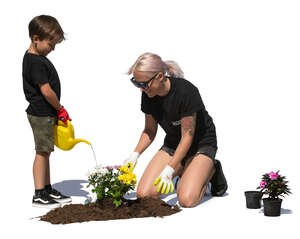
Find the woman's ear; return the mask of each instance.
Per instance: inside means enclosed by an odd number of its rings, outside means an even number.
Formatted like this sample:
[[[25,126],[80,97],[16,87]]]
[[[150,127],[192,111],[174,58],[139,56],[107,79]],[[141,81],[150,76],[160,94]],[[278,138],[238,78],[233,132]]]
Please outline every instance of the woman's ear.
[[[163,81],[164,77],[164,73],[163,72],[159,72],[158,75],[158,79],[159,77],[160,81]]]

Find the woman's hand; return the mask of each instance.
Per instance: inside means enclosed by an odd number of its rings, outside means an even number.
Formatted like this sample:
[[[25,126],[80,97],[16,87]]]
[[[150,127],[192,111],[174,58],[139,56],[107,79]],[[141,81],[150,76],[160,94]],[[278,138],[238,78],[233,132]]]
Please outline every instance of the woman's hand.
[[[171,166],[167,165],[162,172],[159,177],[155,180],[154,185],[156,185],[158,184],[157,188],[157,192],[160,192],[160,190],[162,195],[164,193],[167,194],[170,192],[168,191],[173,192],[174,190],[174,188],[172,180],[173,175],[174,171],[174,170]]]
[[[139,159],[140,154],[138,152],[134,152],[132,153],[131,153],[129,157],[124,161],[123,165],[129,169],[132,171],[130,172],[132,172],[136,165],[137,161],[138,157]]]

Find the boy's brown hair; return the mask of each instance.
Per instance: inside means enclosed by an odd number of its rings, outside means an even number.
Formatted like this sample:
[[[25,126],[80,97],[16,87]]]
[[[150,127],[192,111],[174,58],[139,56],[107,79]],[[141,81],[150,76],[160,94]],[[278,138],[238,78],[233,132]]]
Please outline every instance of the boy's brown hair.
[[[33,37],[34,35],[38,35],[41,41],[45,39],[53,40],[54,38],[58,42],[65,40],[64,33],[59,23],[56,18],[53,17],[48,15],[41,15],[33,18],[30,22],[28,27],[29,29],[29,35],[32,41],[33,41]]]

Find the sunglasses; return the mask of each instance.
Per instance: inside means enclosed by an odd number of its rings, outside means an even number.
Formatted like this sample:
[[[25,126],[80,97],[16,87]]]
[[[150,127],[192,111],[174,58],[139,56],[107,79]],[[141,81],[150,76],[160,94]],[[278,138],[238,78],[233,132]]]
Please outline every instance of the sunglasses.
[[[154,79],[155,79],[155,77],[159,74],[157,73],[147,81],[145,82],[137,82],[133,76],[130,80],[137,88],[141,88],[145,90],[149,88],[148,84]]]

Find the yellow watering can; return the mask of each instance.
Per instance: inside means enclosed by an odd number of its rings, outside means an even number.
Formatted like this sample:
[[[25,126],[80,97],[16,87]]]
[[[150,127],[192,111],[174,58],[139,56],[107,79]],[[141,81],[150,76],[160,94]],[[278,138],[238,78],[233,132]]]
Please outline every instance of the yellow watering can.
[[[54,142],[55,146],[63,150],[69,150],[73,148],[77,143],[82,142],[86,143],[89,145],[91,145],[91,143],[83,139],[74,139],[74,128],[70,121],[68,119],[67,121],[67,125],[62,122],[64,121],[59,120],[58,121],[57,125],[55,125],[54,130]]]

